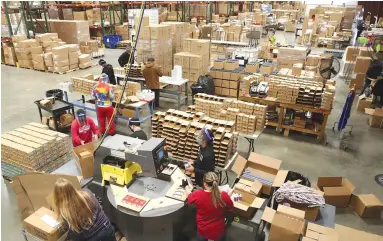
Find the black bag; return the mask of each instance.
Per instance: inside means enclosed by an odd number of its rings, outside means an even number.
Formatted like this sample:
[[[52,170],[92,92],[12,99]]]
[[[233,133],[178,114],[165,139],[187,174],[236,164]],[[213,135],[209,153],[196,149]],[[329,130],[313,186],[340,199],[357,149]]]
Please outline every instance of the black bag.
[[[211,76],[207,75],[201,75],[198,79],[196,84],[201,87],[204,88],[204,93],[212,95],[216,94],[215,93],[215,89],[214,82]]]

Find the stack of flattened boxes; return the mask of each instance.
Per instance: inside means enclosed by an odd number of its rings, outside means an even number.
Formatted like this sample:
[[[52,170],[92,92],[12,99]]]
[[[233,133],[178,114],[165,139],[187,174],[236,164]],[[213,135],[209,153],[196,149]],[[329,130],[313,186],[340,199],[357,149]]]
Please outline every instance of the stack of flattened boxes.
[[[47,126],[37,123],[29,123],[29,124],[21,127],[2,135],[2,169],[3,175],[11,178],[17,175],[33,171],[51,172],[72,159],[72,146],[68,135],[49,130]]]
[[[146,62],[148,58],[154,58],[157,65],[162,69],[163,75],[167,76],[171,76],[172,64],[172,43],[171,28],[169,25],[157,24],[142,26],[137,45],[137,62]]]
[[[69,50],[68,46],[64,46],[66,45],[52,48],[53,69],[54,72],[56,72],[60,73],[69,71]]]

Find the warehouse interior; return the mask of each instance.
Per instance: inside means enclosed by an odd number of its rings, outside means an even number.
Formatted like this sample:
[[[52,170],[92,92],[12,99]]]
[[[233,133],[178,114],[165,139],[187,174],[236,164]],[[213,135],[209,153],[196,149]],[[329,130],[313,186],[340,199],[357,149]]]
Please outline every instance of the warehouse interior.
[[[135,116],[139,118],[141,128],[149,138],[161,140],[161,144],[166,146],[166,156],[177,169],[198,191],[194,173],[187,172],[180,163],[197,157],[193,144],[188,145],[189,136],[185,134],[185,148],[180,133],[185,125],[188,134],[195,127],[192,137],[206,128],[214,132],[214,146],[224,146],[225,137],[229,138],[229,150],[215,152],[216,163],[214,172],[219,173],[220,184],[233,200],[234,207],[225,218],[225,240],[284,240],[320,241],[323,235],[330,240],[383,240],[383,195],[382,188],[383,172],[381,144],[383,140],[381,106],[372,86],[372,93],[360,96],[368,72],[375,59],[381,62],[380,41],[383,13],[371,8],[371,2],[350,1],[337,5],[327,1],[267,2],[115,2],[102,5],[98,2],[48,2],[28,1],[2,4],[1,128],[2,140],[2,176],[1,190],[2,240],[48,240],[38,234],[28,220],[42,207],[45,215],[53,215],[46,197],[53,192],[54,183],[46,184],[47,180],[56,180],[54,176],[82,176],[78,180],[81,187],[84,180],[91,180],[85,185],[101,202],[105,213],[113,225],[118,240],[195,240],[198,232],[195,209],[189,205],[187,196],[177,199],[166,194],[166,198],[176,203],[155,215],[156,199],[148,194],[139,196],[148,203],[141,213],[132,207],[123,209],[116,205],[118,192],[133,195],[133,186],[141,180],[138,178],[120,189],[112,189],[113,184],[99,186],[105,179],[100,167],[100,156],[104,153],[92,149],[92,174],[86,178],[81,156],[72,145],[71,121],[76,122],[76,111],[81,108],[100,127],[99,116],[88,87],[84,90],[85,83],[96,84],[105,66],[100,65],[101,59],[112,66],[120,89],[114,89],[114,102],[121,105],[115,119],[115,135],[103,135],[92,143],[108,143],[132,135],[131,121]],[[21,153],[26,152],[22,146],[37,150],[33,138],[44,139],[41,135],[55,136],[69,141],[69,146],[57,143],[57,147],[73,155],[47,168],[27,168]],[[244,176],[251,163],[261,159],[270,162],[278,161],[277,174],[286,171],[301,174],[299,181],[285,179],[279,187],[273,187],[269,193],[265,183]],[[312,193],[321,192],[323,203],[314,207],[297,206],[288,201],[276,205],[275,199],[290,182]],[[150,89],[142,65],[153,56],[167,78],[160,77],[160,108],[154,108],[154,92],[143,90]],[[89,26],[88,41],[69,42],[62,37],[58,26],[59,21],[86,22]],[[45,57],[56,48],[72,49],[74,44],[78,53],[74,68],[57,65],[53,56],[50,67]],[[64,113],[72,116],[65,126],[45,112],[40,117],[39,110],[54,109],[55,101],[68,103],[69,108]],[[320,103],[300,104],[300,92],[303,85],[307,89],[320,87]],[[203,92],[195,94],[194,86],[198,86],[201,77],[208,76],[214,86],[215,93]],[[62,43],[56,47],[44,46],[43,35],[57,30]],[[161,25],[169,26],[169,36],[154,38],[153,30],[149,30],[149,40],[145,36],[146,30]],[[119,58],[126,50],[126,44],[135,57],[131,65],[120,66]],[[299,223],[300,231],[292,230],[292,223],[277,224],[276,219],[279,215],[291,218]],[[261,187],[257,194],[240,186],[247,182],[260,183]],[[268,83],[266,94],[252,90],[253,84]],[[199,41],[208,45],[208,56],[193,46]],[[325,76],[321,73],[329,58],[334,72]],[[61,100],[56,96],[49,98],[48,90],[58,90],[65,94]],[[240,173],[236,173],[240,157],[248,162]],[[40,173],[35,186],[27,185],[25,180],[33,180],[34,172]],[[178,23],[191,28],[177,37]],[[41,48],[42,52],[37,52],[42,63],[30,51],[17,49]],[[246,200],[248,195],[254,200],[263,200],[262,206],[255,206]],[[191,65],[191,57],[202,56],[197,68]],[[43,232],[51,240],[66,240],[47,231]],[[341,179],[341,184],[320,184],[325,178],[328,182]],[[227,73],[238,73],[237,79],[223,78]],[[39,45],[22,44],[29,39],[40,41]],[[339,190],[348,182],[353,187],[351,191]],[[187,215],[187,220],[177,221],[175,215]],[[261,36],[254,38],[246,34],[254,30]],[[274,209],[274,221],[264,214]],[[161,41],[167,42],[170,51],[157,44]],[[315,207],[319,212],[314,218],[308,215]],[[219,136],[221,124],[217,120],[224,120],[223,135]],[[235,95],[232,88],[223,85],[236,82]],[[31,54],[31,59],[20,58],[19,54]],[[49,15],[55,11],[60,14],[56,20]],[[180,184],[171,179],[171,190]],[[185,65],[184,57],[190,59],[189,70]],[[357,28],[362,22],[365,29],[359,33]],[[280,206],[287,206],[291,213],[285,213]],[[248,118],[246,124],[240,125],[240,118]],[[23,198],[29,200],[30,206],[21,203]],[[99,22],[94,16],[102,9]],[[93,12],[93,21],[87,13],[91,8]],[[235,194],[241,194],[241,201],[234,199]],[[39,184],[44,187],[44,193],[39,193]],[[137,114],[135,104],[142,103]],[[287,196],[294,197],[293,192],[285,191]],[[293,97],[286,97],[288,92],[289,87]],[[71,12],[73,18],[62,17]],[[190,51],[184,49],[189,40]],[[100,194],[99,190],[107,190],[108,194]],[[72,39],[84,37],[73,34]],[[304,185],[304,180],[308,180],[312,184]],[[346,197],[346,204],[338,202]],[[116,200],[111,202],[110,192]],[[132,161],[140,164],[141,158]],[[256,121],[251,125],[251,115]],[[297,121],[304,120],[304,127]],[[194,148],[188,155],[188,147]],[[122,104],[121,99],[130,101]],[[270,12],[275,18],[270,20]],[[247,106],[252,108],[249,114]]]

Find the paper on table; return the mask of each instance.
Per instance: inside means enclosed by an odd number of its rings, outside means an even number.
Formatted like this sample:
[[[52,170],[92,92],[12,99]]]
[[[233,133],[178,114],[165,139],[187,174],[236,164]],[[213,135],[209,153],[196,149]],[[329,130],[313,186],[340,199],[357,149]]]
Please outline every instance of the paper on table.
[[[40,218],[40,219],[46,223],[48,225],[53,228],[57,226],[58,224],[59,226],[59,222],[57,220],[46,214],[44,215]]]

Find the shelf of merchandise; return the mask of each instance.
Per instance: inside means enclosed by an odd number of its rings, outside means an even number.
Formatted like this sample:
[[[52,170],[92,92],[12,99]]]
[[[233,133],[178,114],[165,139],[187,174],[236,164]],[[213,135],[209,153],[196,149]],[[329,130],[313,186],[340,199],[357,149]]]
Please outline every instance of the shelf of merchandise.
[[[270,105],[274,106],[279,109],[278,122],[272,121],[267,121],[266,125],[276,127],[277,132],[284,130],[284,136],[288,136],[290,130],[298,131],[298,132],[311,134],[316,135],[319,141],[323,141],[325,136],[325,131],[327,123],[328,118],[331,113],[331,110],[325,110],[320,108],[316,108],[309,106],[302,105],[296,104],[280,103],[280,102],[257,97],[242,96],[237,99],[248,102],[264,104],[269,106]],[[318,113],[323,115],[323,119],[320,130],[316,131],[312,129],[302,128],[297,127],[283,124],[284,114],[286,109],[291,109],[301,111],[306,111],[314,113]]]
[[[10,36],[11,36],[18,32],[22,20],[23,21],[26,29],[26,34],[28,38],[31,38],[29,30],[32,30],[34,38],[36,34],[35,24],[40,26],[45,32],[49,32],[49,25],[47,24],[48,16],[47,9],[44,7],[45,1],[40,2],[40,5],[35,5],[31,6],[29,1],[20,1],[20,6],[14,7],[9,7],[7,1],[2,1],[1,11],[5,14],[8,22],[8,27]],[[13,29],[11,24],[9,13],[22,13],[21,17],[18,21],[16,29]],[[45,26],[41,26],[41,24],[36,19],[42,17],[40,16],[44,16]]]

